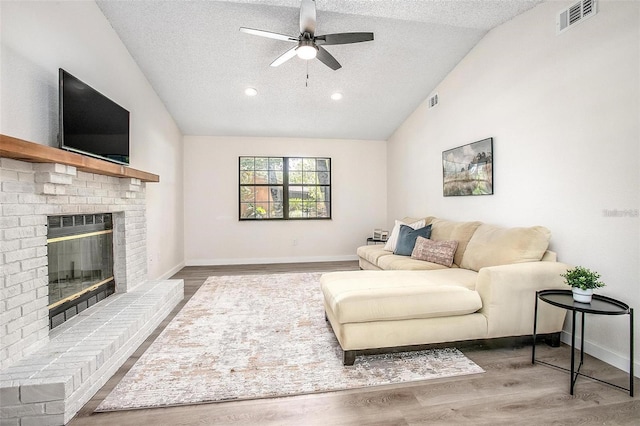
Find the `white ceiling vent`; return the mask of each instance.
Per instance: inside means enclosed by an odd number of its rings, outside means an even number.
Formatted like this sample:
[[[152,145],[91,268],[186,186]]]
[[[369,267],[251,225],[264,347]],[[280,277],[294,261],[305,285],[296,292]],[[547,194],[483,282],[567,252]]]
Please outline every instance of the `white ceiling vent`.
[[[438,99],[438,95],[436,92],[434,95],[429,98],[429,108],[432,108],[438,105],[439,100]]]
[[[597,13],[597,0],[581,0],[558,14],[556,25],[558,34],[594,15]]]

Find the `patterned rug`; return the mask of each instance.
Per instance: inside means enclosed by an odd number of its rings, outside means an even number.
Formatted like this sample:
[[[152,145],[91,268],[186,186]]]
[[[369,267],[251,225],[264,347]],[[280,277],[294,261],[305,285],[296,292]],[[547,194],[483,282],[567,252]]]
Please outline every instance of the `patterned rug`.
[[[342,366],[342,352],[329,324],[325,321],[319,281],[320,273],[284,274],[210,277],[153,343],[95,411],[106,411],[271,397],[277,397],[366,387],[485,372],[455,348],[357,357],[354,367]]]

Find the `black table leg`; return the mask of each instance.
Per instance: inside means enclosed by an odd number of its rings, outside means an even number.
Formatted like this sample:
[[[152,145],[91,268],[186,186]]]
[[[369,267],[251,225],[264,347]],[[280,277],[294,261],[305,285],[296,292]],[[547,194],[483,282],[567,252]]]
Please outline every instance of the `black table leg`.
[[[535,353],[536,347],[537,327],[537,323],[538,301],[538,293],[537,291],[535,296],[534,315],[533,336],[532,358],[532,364],[535,364]]]
[[[582,364],[583,366],[584,356],[584,347],[585,339],[584,341],[585,320],[585,314],[583,311],[581,314],[581,343],[580,362],[578,368],[578,372],[580,371]]]
[[[634,317],[633,308],[629,308],[630,322],[630,367],[629,371],[630,377],[630,384],[629,388],[630,392],[630,396],[633,397],[634,395]]]
[[[575,377],[574,378],[575,355],[575,339],[576,317],[576,312],[574,309],[572,312],[572,326],[571,349],[571,365],[570,372],[571,376],[570,381],[570,395],[573,395],[574,391]]]

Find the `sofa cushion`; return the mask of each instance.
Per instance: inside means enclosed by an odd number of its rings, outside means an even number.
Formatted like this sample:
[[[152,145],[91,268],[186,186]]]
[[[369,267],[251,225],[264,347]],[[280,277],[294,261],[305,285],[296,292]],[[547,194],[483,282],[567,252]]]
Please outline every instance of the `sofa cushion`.
[[[478,276],[478,272],[460,268],[445,268],[447,267],[435,270],[431,270],[424,274],[428,276],[428,281],[433,285],[452,285],[464,287],[472,290],[476,290],[476,284]]]
[[[441,317],[464,315],[478,311],[483,306],[478,293],[465,287],[457,285],[447,285],[429,280],[429,273],[414,271],[348,271],[324,274],[321,278],[321,286],[327,306],[340,324]]]
[[[425,220],[423,219],[413,220],[413,218],[405,218],[402,220],[396,220],[393,228],[385,245],[385,249],[392,252],[395,251],[401,225],[405,225],[409,226],[414,229],[421,228],[425,226]]]
[[[525,228],[505,228],[486,224],[482,224],[475,232],[468,244],[460,267],[477,271],[484,267],[536,261],[541,260],[549,244],[551,234],[547,228],[540,226]]]
[[[458,245],[458,242],[454,240],[444,241],[434,241],[422,237],[418,237],[413,250],[410,256],[414,259],[440,264],[444,266],[452,267],[454,255]]]
[[[420,237],[429,238],[431,233],[431,225],[416,229],[410,227],[402,224],[399,231],[397,244],[393,254],[410,256],[414,248],[417,238]]]
[[[419,270],[423,270],[446,269],[446,266],[430,262],[414,259],[408,256],[396,255],[392,255],[389,256],[379,257],[377,263],[378,267],[384,270],[407,270],[412,271]]]
[[[392,255],[393,253],[385,249],[383,245],[376,244],[374,245],[368,245],[362,246],[357,248],[357,255],[362,258],[375,265],[377,265],[378,259],[382,256]]]
[[[454,258],[454,265],[460,265],[469,242],[477,228],[481,225],[481,222],[455,222],[434,218],[431,221],[432,226],[431,239],[436,241],[447,240],[456,240],[458,244]]]

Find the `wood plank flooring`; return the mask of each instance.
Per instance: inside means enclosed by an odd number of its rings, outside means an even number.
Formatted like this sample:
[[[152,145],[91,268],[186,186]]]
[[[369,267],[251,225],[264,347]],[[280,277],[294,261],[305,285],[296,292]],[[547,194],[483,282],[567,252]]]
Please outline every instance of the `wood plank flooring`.
[[[282,398],[205,404],[103,413],[93,412],[208,276],[298,272],[325,272],[339,270],[358,270],[357,262],[328,262],[322,263],[186,267],[174,276],[185,281],[185,299],[138,349],[106,384],[83,408],[69,424],[75,426],[88,425],[359,425],[481,424],[502,425],[590,425],[595,424],[618,425],[640,425],[640,397],[630,398],[628,393],[586,378],[579,378],[574,396],[569,395],[569,374],[547,366],[531,364],[531,345],[518,339],[472,342],[456,345],[461,351],[485,370],[484,374],[441,379],[409,384]],[[587,355],[582,372],[628,387],[628,377],[625,373]],[[564,344],[558,349],[539,343],[536,353],[537,358],[568,367],[570,349]],[[640,380],[635,379],[636,395],[640,392]]]

